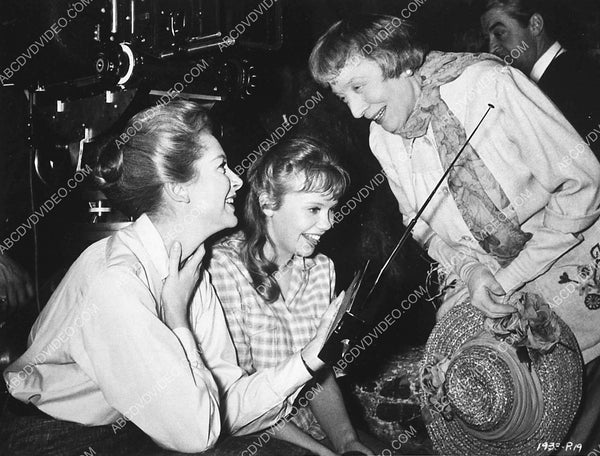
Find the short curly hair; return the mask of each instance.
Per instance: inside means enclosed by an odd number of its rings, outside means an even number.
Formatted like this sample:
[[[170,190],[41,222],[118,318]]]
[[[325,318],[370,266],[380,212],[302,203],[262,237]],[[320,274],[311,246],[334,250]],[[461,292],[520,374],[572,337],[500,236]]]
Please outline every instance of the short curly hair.
[[[388,15],[369,14],[356,16],[352,18],[339,21],[334,24],[319,38],[312,51],[309,60],[309,69],[314,79],[320,84],[326,86],[346,65],[350,60],[361,57],[375,61],[380,67],[385,77],[390,78],[399,77],[402,72],[408,69],[416,70],[421,66],[424,60],[426,51],[424,46],[414,37],[413,29],[411,25],[397,17]]]

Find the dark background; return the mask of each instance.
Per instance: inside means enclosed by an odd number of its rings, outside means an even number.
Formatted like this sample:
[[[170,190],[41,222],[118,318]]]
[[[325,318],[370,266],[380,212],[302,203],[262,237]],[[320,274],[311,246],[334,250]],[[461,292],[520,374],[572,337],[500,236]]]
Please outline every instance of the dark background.
[[[326,89],[318,87],[310,78],[306,66],[308,55],[317,38],[335,21],[353,14],[371,12],[399,15],[408,2],[385,0],[280,0],[283,13],[283,46],[279,51],[264,52],[257,57],[260,67],[261,78],[256,94],[245,100],[230,100],[215,107],[225,128],[223,143],[233,169],[283,122],[283,115],[295,114],[299,106],[319,91],[325,99],[288,134],[301,132],[310,133],[329,142],[342,159],[352,178],[352,186],[347,195],[349,199],[381,170],[368,148],[368,123],[353,119],[347,109]],[[30,153],[27,138],[30,131],[26,99],[21,88],[3,86],[0,90],[0,217],[4,236],[24,221],[32,211],[48,198],[67,178],[45,185],[29,174]],[[346,286],[363,260],[371,259],[375,265],[386,257],[402,233],[403,228],[395,200],[385,182],[327,234],[320,248],[335,261],[338,275],[338,288]],[[411,17],[421,37],[431,48],[449,51],[479,51],[485,49],[485,41],[479,30],[480,0],[427,0]],[[83,249],[80,224],[85,218],[86,204],[80,193],[74,192],[38,224],[38,273],[42,290],[47,295],[50,285]],[[586,51],[595,56],[600,55],[600,1],[578,0],[574,2],[556,1],[561,20],[556,24],[558,37],[568,48]],[[381,293],[371,305],[383,316],[424,283],[430,263],[425,254],[414,244],[409,244],[399,256],[386,277]],[[37,18],[31,2],[4,1],[0,18],[0,61],[7,62],[27,45],[27,37],[37,37],[46,29],[43,18]],[[392,351],[403,345],[415,345],[425,341],[434,322],[434,304],[422,300],[411,308],[384,338],[394,343],[385,345]],[[65,29],[63,37],[66,51],[49,67],[31,65],[37,72],[46,71],[60,74],[68,65],[77,64],[86,50],[78,48],[76,32]],[[35,253],[33,237],[31,232],[9,251],[33,274]],[[38,145],[42,147],[56,140],[55,133],[42,124],[37,127]]]

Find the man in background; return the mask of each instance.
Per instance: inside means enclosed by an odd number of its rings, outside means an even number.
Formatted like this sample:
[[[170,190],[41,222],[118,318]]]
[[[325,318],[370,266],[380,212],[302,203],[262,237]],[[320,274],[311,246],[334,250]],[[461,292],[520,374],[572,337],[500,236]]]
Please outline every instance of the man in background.
[[[600,133],[600,93],[597,70],[585,56],[580,53],[566,49],[557,39],[557,19],[556,2],[548,0],[486,0],[484,12],[480,18],[484,34],[489,37],[489,51],[502,58],[512,56],[511,51],[519,50],[519,55],[512,65],[530,77],[558,107],[600,159],[600,134],[594,133],[595,128]]]

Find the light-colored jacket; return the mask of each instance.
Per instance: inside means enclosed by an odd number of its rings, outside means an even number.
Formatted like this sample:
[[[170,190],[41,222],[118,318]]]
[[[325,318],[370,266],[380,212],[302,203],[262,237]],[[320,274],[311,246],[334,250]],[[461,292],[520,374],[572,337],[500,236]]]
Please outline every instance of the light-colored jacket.
[[[526,77],[518,71],[494,62],[481,62],[468,67],[459,78],[441,87],[441,97],[464,126],[468,138],[491,103],[494,107],[472,139],[471,144],[499,183],[511,202],[523,230],[534,235],[517,257],[504,269],[482,249],[467,227],[445,183],[439,190],[415,227],[412,235],[452,276],[464,279],[446,298],[443,310],[468,295],[464,280],[475,264],[485,264],[493,273],[508,294],[528,283],[528,288],[542,294],[575,332],[587,362],[600,354],[600,310],[591,310],[584,303],[585,291],[572,292],[569,300],[556,300],[566,283],[559,280],[564,271],[556,261],[569,251],[569,267],[587,265],[596,260],[589,252],[600,239],[597,219],[600,215],[600,165],[585,142],[546,96]],[[371,123],[370,146],[386,174],[406,224],[412,219],[444,173],[430,126],[425,136],[411,140],[386,132],[377,123]]]

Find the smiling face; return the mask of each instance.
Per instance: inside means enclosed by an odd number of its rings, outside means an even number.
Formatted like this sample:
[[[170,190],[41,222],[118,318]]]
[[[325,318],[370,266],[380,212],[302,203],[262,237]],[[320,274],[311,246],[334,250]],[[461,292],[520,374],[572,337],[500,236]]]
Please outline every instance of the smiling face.
[[[315,192],[297,191],[284,194],[279,209],[263,209],[267,222],[267,230],[275,251],[275,262],[280,265],[286,264],[289,259],[294,255],[305,257],[313,255],[322,235],[332,227],[333,207],[338,203],[328,194]],[[295,188],[300,188],[301,184]]]
[[[525,27],[518,21],[509,15],[507,11],[501,8],[493,8],[485,13],[481,19],[483,31],[489,38],[489,51],[499,57],[504,59],[512,65],[528,75],[531,71],[537,59],[535,37],[530,26]],[[524,52],[522,50],[527,44],[527,48]]]
[[[237,218],[234,212],[234,199],[237,191],[242,185],[241,179],[229,169],[224,151],[218,141],[212,135],[203,135],[202,140],[205,149],[202,157],[195,162],[196,175],[193,180],[185,184],[190,199],[189,214],[196,223],[201,223],[206,234],[210,235],[227,228],[236,226]]]
[[[420,87],[415,77],[403,72],[398,78],[385,78],[381,69],[375,61],[363,58],[350,58],[347,63],[336,77],[330,81],[330,85],[335,95],[345,102],[355,118],[365,118],[377,122],[388,132],[397,133],[401,130],[413,110],[420,91]]]

